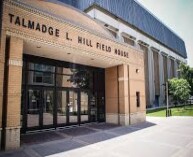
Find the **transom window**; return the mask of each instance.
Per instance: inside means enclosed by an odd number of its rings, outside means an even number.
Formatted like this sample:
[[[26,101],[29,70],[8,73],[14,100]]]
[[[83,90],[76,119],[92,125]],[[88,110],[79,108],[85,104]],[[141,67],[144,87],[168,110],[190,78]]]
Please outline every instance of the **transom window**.
[[[132,46],[136,45],[135,44],[134,40],[130,39],[130,38],[123,36],[124,41],[125,43],[130,45]]]

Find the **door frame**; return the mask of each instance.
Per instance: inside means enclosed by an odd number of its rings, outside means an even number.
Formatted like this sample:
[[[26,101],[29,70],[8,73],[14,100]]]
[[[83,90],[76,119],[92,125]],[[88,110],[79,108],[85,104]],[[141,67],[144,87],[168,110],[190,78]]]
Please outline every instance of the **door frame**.
[[[52,86],[31,85],[30,85],[24,85],[22,91],[23,89],[23,104],[23,119],[21,132],[24,133],[25,133],[28,131],[32,131],[46,129],[54,129],[58,127],[63,127],[75,125],[79,125],[92,122],[91,121],[91,113],[90,101],[92,93],[90,90],[85,90],[77,88],[58,87]],[[28,117],[27,118],[28,107],[29,95],[28,91],[31,89],[32,90],[39,90],[41,94],[41,102],[39,114],[39,126],[31,127],[27,127],[27,123]],[[53,104],[54,102],[53,109],[53,124],[51,125],[43,125],[43,103],[44,91],[45,91],[48,90],[53,91]],[[66,91],[66,123],[64,123],[58,124],[57,114],[57,96],[56,96],[58,91]],[[69,102],[69,93],[70,91],[77,92],[77,103],[78,107],[77,116],[77,123],[70,123],[69,120],[69,115],[68,106],[67,106]],[[88,95],[88,121],[86,122],[81,122],[81,92],[86,92]]]
[[[61,88],[57,88],[56,93],[56,95],[58,91],[66,91],[66,123],[64,123],[58,124],[56,121],[56,127],[62,127],[66,126],[79,125],[86,123],[89,123],[90,121],[90,91],[88,90],[83,90],[78,88],[74,88],[60,87]],[[77,103],[78,107],[77,116],[77,123],[70,123],[69,120],[69,105],[68,107],[69,101],[69,93],[70,91],[75,92],[77,92],[77,100],[78,98]],[[86,122],[81,122],[81,92],[85,92],[88,93],[88,121]],[[57,118],[57,107],[59,106],[56,106],[56,120]]]
[[[72,89],[70,88],[66,90],[67,94],[66,92],[67,95],[66,100],[67,98],[66,103],[67,101],[66,106],[66,107],[67,115],[66,113],[67,118],[66,116],[67,120],[67,124],[68,126],[73,125],[80,125],[80,90],[78,89]],[[76,92],[77,94],[77,123],[75,122],[76,123],[72,123],[74,122],[70,123],[70,113],[69,108],[70,96],[70,92]]]
[[[43,109],[44,99],[43,101],[44,97],[44,91],[52,91],[53,93],[53,103],[54,105],[55,103],[55,94],[54,94],[55,92],[54,87],[36,86],[32,85],[34,86],[26,86],[25,89],[24,100],[22,100],[24,104],[22,104],[23,106],[23,115],[22,132],[26,133],[24,132],[28,131],[39,130],[43,129],[54,128],[55,126],[55,106],[53,105],[53,124],[49,125],[43,125]],[[29,97],[28,93],[30,89],[33,90],[39,90],[40,92],[40,98],[39,115],[39,124],[38,126],[30,127],[27,126],[28,122],[27,123],[28,119],[28,109]]]

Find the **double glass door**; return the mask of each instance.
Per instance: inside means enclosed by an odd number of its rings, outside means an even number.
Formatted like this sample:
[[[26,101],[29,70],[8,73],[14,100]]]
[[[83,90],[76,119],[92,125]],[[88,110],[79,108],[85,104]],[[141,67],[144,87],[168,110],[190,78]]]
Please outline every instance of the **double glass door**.
[[[88,92],[77,90],[72,90],[68,89],[62,90],[58,90],[42,88],[29,88],[27,91],[26,95],[26,99],[24,107],[23,122],[24,133],[26,131],[33,130],[51,128],[60,127],[70,125],[78,125],[78,124],[90,122],[89,96]]]
[[[32,89],[28,89],[27,95],[27,99],[26,112],[27,128],[38,128],[40,129],[44,127],[45,126],[52,126],[54,123],[54,93],[52,89],[36,89],[30,88]]]
[[[88,92],[83,92],[79,90],[60,90],[62,91],[57,91],[57,125],[60,126],[68,125],[79,124],[89,122],[89,97]]]

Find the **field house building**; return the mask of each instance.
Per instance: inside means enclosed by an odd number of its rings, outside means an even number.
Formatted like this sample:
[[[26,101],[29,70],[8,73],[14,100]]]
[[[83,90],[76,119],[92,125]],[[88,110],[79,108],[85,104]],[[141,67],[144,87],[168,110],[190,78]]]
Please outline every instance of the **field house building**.
[[[62,0],[58,1],[54,0],[2,0],[0,6],[0,22],[0,94],[0,137],[2,145],[6,150],[13,149],[20,147],[20,135],[33,131],[96,122],[104,122],[122,125],[128,125],[145,121],[147,107],[158,107],[165,104],[165,96],[163,83],[169,78],[178,76],[177,70],[180,62],[186,62],[187,56],[184,41],[137,2],[133,0]]]

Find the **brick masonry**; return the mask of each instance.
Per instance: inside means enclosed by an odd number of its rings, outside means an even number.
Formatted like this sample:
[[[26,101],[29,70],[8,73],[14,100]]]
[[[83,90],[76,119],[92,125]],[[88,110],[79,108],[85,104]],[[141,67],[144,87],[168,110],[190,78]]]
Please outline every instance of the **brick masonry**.
[[[21,98],[22,64],[23,46],[25,41],[35,41],[44,44],[48,44],[52,46],[65,48],[66,47],[84,52],[87,57],[93,56],[98,57],[109,58],[120,61],[122,64],[117,67],[106,68],[105,73],[106,103],[106,121],[112,123],[119,123],[122,125],[127,125],[134,121],[136,116],[137,120],[144,121],[145,119],[144,115],[145,111],[145,95],[144,72],[144,67],[143,54],[141,51],[107,37],[88,31],[85,29],[72,24],[67,21],[61,20],[37,9],[37,6],[44,7],[44,4],[49,7],[53,4],[40,1],[31,1],[27,0],[22,2],[30,3],[31,7],[29,7],[20,4],[13,0],[4,0],[4,7],[2,29],[0,53],[0,117],[2,112],[2,100],[3,96],[7,96],[7,105],[5,135],[5,146],[6,150],[18,148],[20,145],[20,130]],[[61,33],[61,37],[51,36],[47,33],[43,33],[39,31],[26,28],[10,23],[10,18],[9,14],[15,15],[15,19],[18,15],[21,19],[30,20],[59,29]],[[113,51],[110,53],[95,47],[87,46],[84,44],[77,44],[77,38],[79,35],[83,38],[92,40],[93,46],[98,42],[106,45],[110,45],[112,50],[119,49],[129,53],[129,57],[125,57],[120,55],[116,55]],[[6,38],[10,38],[9,49],[9,57],[7,61],[8,74],[7,83],[7,95],[3,95],[4,66],[5,56],[5,44]],[[66,9],[59,7],[57,13],[57,6],[53,5],[53,10],[49,10],[57,15],[65,15],[63,11]],[[140,92],[141,100],[140,107],[136,107],[136,91]],[[65,36],[65,32],[68,32],[70,40],[66,40]],[[99,27],[98,29],[105,33],[104,29]],[[77,18],[74,14],[72,14],[72,18]],[[137,116],[135,115],[142,112],[142,115]],[[2,123],[0,118],[0,127]],[[131,118],[129,114],[133,115]],[[52,11],[56,8],[55,12]],[[90,19],[88,18],[88,24]],[[138,74],[136,71],[138,69]]]
[[[7,96],[6,94],[7,99],[6,120],[5,139],[5,148],[6,150],[18,148],[20,147],[20,124],[21,104],[21,93],[22,73],[22,67],[21,65],[9,64],[12,62],[8,62],[8,69],[7,88]],[[18,61],[22,62],[23,50],[23,40],[19,38],[14,37],[10,37],[9,48],[9,60]]]

